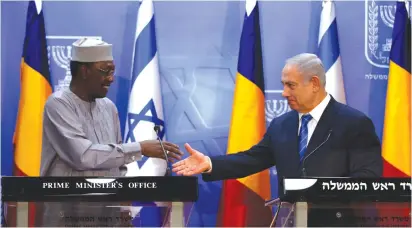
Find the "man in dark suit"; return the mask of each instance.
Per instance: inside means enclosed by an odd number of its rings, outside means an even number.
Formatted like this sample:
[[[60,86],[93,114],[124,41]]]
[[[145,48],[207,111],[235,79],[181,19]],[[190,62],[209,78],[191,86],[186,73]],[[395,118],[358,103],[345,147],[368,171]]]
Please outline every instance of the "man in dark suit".
[[[382,173],[381,145],[371,120],[361,112],[336,101],[325,89],[326,81],[324,68],[321,61],[316,55],[304,53],[288,59],[282,73],[281,79],[284,89],[282,94],[287,100],[292,111],[272,120],[262,140],[256,145],[247,150],[239,153],[214,157],[210,158],[186,144],[185,148],[190,153],[189,157],[174,164],[173,171],[181,175],[194,175],[202,173],[204,181],[212,181],[245,177],[272,167],[276,166],[278,177],[278,191],[281,198],[283,194],[283,178],[308,176],[321,177],[380,177]],[[327,214],[313,213],[309,217],[308,224],[315,226],[329,226],[336,225],[341,226],[352,225],[345,222],[327,221]]]

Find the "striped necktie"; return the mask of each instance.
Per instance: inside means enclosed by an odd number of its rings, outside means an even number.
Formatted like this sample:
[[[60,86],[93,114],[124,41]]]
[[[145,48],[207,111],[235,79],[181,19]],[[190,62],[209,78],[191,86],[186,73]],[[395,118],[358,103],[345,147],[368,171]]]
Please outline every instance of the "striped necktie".
[[[307,125],[308,123],[312,118],[313,117],[309,114],[306,114],[301,117],[301,126],[299,134],[299,149],[300,161],[302,161],[303,157],[304,157],[307,146],[308,138],[308,129]]]

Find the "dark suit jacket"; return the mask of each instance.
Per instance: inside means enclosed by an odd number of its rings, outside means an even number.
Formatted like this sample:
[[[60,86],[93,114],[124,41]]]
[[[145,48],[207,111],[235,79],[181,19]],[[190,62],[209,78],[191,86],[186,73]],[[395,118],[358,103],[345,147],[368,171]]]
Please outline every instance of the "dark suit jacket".
[[[300,166],[298,150],[298,135],[299,117],[297,111],[291,111],[277,118],[273,119],[263,138],[259,143],[248,150],[240,153],[215,157],[211,157],[212,165],[212,172],[208,174],[203,174],[203,179],[207,181],[240,178],[262,171],[276,165],[278,180],[278,188],[279,196],[283,197],[283,178],[308,176],[323,177],[378,177],[382,175],[383,164],[381,154],[381,145],[372,122],[368,117],[359,111],[338,102],[332,98],[323,113],[309,142],[303,162]]]

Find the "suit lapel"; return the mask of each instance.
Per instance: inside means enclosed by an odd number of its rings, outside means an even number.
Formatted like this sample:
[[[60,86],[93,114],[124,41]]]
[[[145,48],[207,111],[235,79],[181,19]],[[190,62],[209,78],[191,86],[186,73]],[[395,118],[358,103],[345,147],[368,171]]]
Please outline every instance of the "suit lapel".
[[[331,129],[331,124],[333,120],[334,112],[335,114],[334,103],[336,102],[332,96],[320,119],[316,126],[315,130],[310,140],[306,150],[305,155],[306,156],[314,150],[325,141],[325,140]]]

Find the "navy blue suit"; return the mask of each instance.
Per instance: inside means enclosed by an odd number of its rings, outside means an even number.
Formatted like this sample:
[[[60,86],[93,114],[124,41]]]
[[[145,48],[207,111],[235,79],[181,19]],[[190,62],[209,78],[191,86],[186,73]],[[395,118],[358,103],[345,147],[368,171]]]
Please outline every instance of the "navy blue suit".
[[[244,177],[262,171],[276,165],[278,180],[278,187],[279,197],[283,196],[283,178],[308,176],[323,177],[378,177],[382,176],[383,163],[381,155],[381,145],[372,122],[368,117],[359,111],[341,103],[338,103],[332,96],[318,123],[307,147],[303,162],[300,165],[298,150],[298,135],[299,119],[297,111],[291,111],[277,118],[273,119],[263,138],[259,143],[248,150],[235,154],[211,157],[212,165],[212,173],[202,174],[204,181],[211,181]]]

